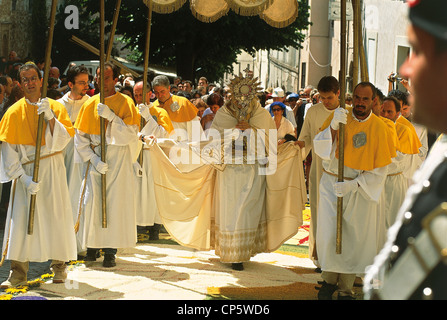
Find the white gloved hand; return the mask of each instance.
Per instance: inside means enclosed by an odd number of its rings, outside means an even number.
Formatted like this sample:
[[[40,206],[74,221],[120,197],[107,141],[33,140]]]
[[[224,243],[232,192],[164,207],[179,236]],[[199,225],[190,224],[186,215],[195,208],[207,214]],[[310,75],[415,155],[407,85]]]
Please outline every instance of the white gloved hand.
[[[336,108],[333,114],[333,118],[330,124],[330,125],[333,130],[337,130],[339,129],[339,125],[340,123],[345,124],[347,123],[347,115],[348,111],[346,109],[339,107],[337,108]]]
[[[108,170],[108,164],[102,161],[101,160],[99,156],[95,155],[94,155],[90,160],[92,164],[97,171],[102,174],[105,174]]]
[[[153,135],[145,135],[144,138],[145,149],[149,149],[157,142],[157,138]]]
[[[137,177],[142,177],[142,168],[140,164],[138,163],[140,162],[134,162],[133,164],[133,168],[135,173]]]
[[[35,195],[40,189],[40,185],[38,181],[37,183],[32,180],[32,177],[25,174],[22,174],[19,179],[24,185],[26,189],[30,194]]]
[[[44,115],[44,119],[47,121],[48,121],[54,118],[54,115],[50,107],[50,104],[48,99],[47,98],[43,98],[40,102],[37,103],[38,109],[37,107],[37,112],[39,115],[42,114]]]
[[[102,103],[99,103],[97,107],[97,111],[99,115],[109,121],[113,121],[116,116],[112,110],[106,105]]]
[[[357,191],[358,187],[359,187],[356,179],[347,181],[339,182],[335,182],[333,187],[334,189],[335,194],[339,197],[343,197],[348,194],[348,193]]]
[[[150,116],[150,112],[149,111],[150,107],[152,107],[152,104],[149,105],[149,106],[146,104],[141,103],[143,104],[139,104],[138,107],[140,115],[147,121],[148,120]]]

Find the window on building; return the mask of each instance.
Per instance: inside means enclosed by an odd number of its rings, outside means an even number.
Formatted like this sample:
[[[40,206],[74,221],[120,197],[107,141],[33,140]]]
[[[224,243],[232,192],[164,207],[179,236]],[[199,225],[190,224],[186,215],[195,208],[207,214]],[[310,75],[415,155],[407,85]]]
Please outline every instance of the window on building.
[[[301,88],[304,88],[306,84],[306,62],[303,62],[301,65]]]

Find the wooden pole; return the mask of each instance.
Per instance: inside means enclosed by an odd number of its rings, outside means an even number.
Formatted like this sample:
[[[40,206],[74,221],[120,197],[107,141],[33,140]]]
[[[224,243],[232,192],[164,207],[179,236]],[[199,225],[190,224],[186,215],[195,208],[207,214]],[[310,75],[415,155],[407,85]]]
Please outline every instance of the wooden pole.
[[[145,50],[144,61],[143,82],[142,99],[142,103],[145,104],[146,102],[148,75],[149,60],[150,40],[151,27],[152,13],[152,0],[149,0],[147,5],[148,7],[148,18],[146,36]],[[143,161],[143,150],[140,151],[139,160],[139,164],[142,165]],[[141,119],[141,129],[143,129],[145,125],[145,120],[142,116]]]
[[[96,55],[100,56],[100,50],[96,48],[84,41],[73,35],[72,36],[69,40],[73,42],[87,50]],[[127,67],[123,64],[121,63],[117,60],[112,57],[109,59],[105,61],[111,61],[122,70],[132,74],[135,77],[139,77],[140,75],[139,73]]]
[[[366,58],[364,45],[363,38],[363,31],[361,14],[362,8],[362,1],[358,0],[357,13],[359,18],[358,19],[358,26],[359,48],[359,55],[360,63],[361,77],[361,81],[369,81],[368,68]]]
[[[104,41],[105,9],[104,0],[100,0],[100,102],[104,103],[105,99],[104,94],[104,82],[105,54]],[[102,210],[102,227],[107,228],[106,200],[106,174],[101,174],[101,182]],[[100,117],[100,139],[101,157],[101,161],[104,162],[106,161],[105,139],[105,119],[102,117]]]
[[[359,23],[359,19],[361,18],[359,12],[360,5],[359,4],[359,0],[352,0],[353,10],[353,81],[352,88],[354,88],[359,82],[359,34],[360,30],[359,28],[360,24]]]
[[[108,45],[106,53],[106,57],[105,61],[109,61],[111,54],[113,46],[114,38],[115,33],[120,10],[121,0],[117,0],[115,8],[113,22],[111,28],[110,34],[108,42]]]
[[[340,52],[340,74],[339,78],[340,86],[340,107],[345,108],[346,80],[346,49],[347,51],[346,43],[346,0],[341,0],[341,9]],[[337,215],[336,238],[336,253],[341,255],[342,249],[342,231],[343,209],[343,197],[337,197]],[[339,149],[338,156],[339,154],[338,163],[338,182],[344,182],[344,135],[345,129],[344,124],[339,124]]]
[[[148,76],[149,59],[150,41],[151,31],[152,9],[152,5],[153,1],[152,0],[148,0],[148,17],[147,28],[146,37],[145,50],[144,61],[143,82],[143,103],[147,102],[146,101],[147,88]]]
[[[369,77],[368,70],[367,62],[365,52],[363,41],[363,37],[361,33],[360,36],[360,59],[361,71],[361,75],[362,81],[369,81]]]
[[[53,0],[52,3],[50,15],[50,22],[46,49],[45,58],[44,76],[43,81],[41,95],[42,98],[45,98],[47,94],[47,87],[49,75],[49,70],[51,62],[51,52],[53,37],[55,20],[57,5],[58,0]],[[38,125],[36,141],[35,155],[33,173],[33,181],[37,183],[38,181],[38,175],[40,163],[41,142],[43,131],[44,119],[44,115],[40,113],[38,120]],[[28,227],[28,234],[31,235],[33,234],[36,197],[35,193],[34,195],[31,195],[30,202],[29,216]]]

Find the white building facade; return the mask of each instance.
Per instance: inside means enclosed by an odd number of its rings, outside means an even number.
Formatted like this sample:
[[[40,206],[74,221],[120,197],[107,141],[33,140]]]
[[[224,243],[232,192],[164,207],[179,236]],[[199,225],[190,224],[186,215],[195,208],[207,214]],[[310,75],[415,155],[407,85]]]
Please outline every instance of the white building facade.
[[[258,78],[264,88],[284,87],[285,91],[296,92],[310,84],[315,87],[323,76],[332,75],[339,79],[340,63],[340,21],[337,17],[336,10],[340,5],[340,0],[309,0],[311,26],[304,32],[306,37],[300,50],[292,48],[281,51],[272,50],[268,51],[264,50],[259,51],[253,56],[243,52],[239,57],[238,61],[233,67],[233,75],[226,74],[224,82],[247,69],[253,71],[253,75]],[[386,94],[388,90],[388,76],[393,72],[398,72],[400,66],[410,53],[410,46],[406,35],[408,24],[408,6],[404,0],[360,0],[363,31],[362,33],[368,70],[369,81],[374,84]],[[353,38],[352,4],[348,0],[347,9],[347,60],[346,65],[347,91],[350,92],[355,84],[352,84]],[[398,89],[405,90],[400,85]]]

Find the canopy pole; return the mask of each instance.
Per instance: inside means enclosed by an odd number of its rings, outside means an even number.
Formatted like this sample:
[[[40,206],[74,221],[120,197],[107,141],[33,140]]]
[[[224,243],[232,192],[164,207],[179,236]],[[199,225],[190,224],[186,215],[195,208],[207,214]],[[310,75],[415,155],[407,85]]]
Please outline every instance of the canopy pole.
[[[47,94],[47,88],[49,75],[49,71],[51,62],[51,53],[54,30],[55,20],[57,5],[58,0],[53,0],[51,8],[49,29],[45,57],[45,62],[43,82],[42,86],[41,95],[42,98],[45,98]],[[37,132],[35,153],[33,173],[33,182],[38,182],[38,177],[40,162],[41,142],[43,131],[44,119],[44,115],[40,113],[38,120],[38,127]],[[36,194],[32,194],[30,200],[29,218],[28,225],[28,235],[32,235],[33,233],[36,198]]]
[[[346,82],[346,49],[347,51],[346,42],[346,0],[341,0],[341,20],[340,43],[340,72],[339,76],[340,90],[340,107],[345,108]],[[336,253],[341,255],[342,249],[342,231],[343,209],[343,197],[337,197],[337,216],[336,239]],[[344,182],[344,138],[345,128],[344,124],[339,124],[339,136],[338,178],[338,182]]]
[[[110,59],[113,46],[114,39],[116,28],[120,10],[121,0],[117,0],[117,2],[115,8],[113,21],[112,25],[108,42],[108,46],[107,48],[105,61],[109,61]]]
[[[148,75],[149,60],[150,40],[151,27],[152,13],[152,0],[148,0],[148,18],[146,36],[145,52],[144,59],[143,83],[142,96],[142,103],[145,104],[146,102]],[[141,150],[139,156],[139,163],[141,167],[143,163],[143,150]],[[141,119],[141,129],[143,129],[146,123],[145,124],[145,120],[142,116]]]
[[[104,0],[100,0],[100,103],[104,103],[105,99],[104,94],[104,82],[105,54],[104,41],[105,13],[105,9]],[[102,227],[107,228],[106,200],[106,199],[106,173],[101,174],[101,185],[102,207]],[[100,137],[101,159],[102,163],[106,161],[105,138],[105,119],[102,117],[100,117]]]

